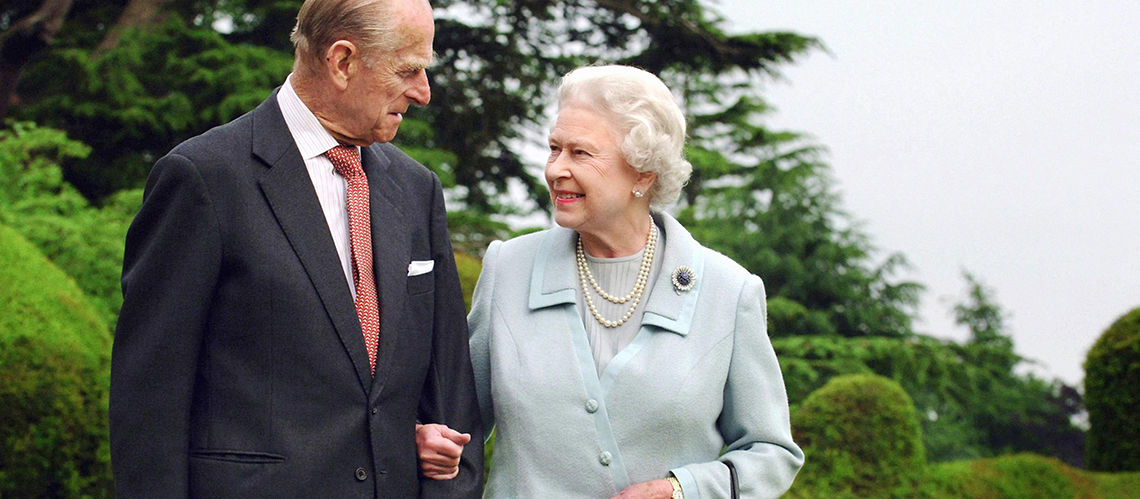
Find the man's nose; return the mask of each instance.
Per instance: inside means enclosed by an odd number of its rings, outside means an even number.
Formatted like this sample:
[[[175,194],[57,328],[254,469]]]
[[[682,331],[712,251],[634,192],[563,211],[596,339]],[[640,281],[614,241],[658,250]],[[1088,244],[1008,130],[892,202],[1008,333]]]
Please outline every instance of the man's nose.
[[[421,106],[425,106],[429,103],[431,96],[430,85],[427,76],[426,71],[420,71],[416,77],[411,87],[406,94],[412,101]]]

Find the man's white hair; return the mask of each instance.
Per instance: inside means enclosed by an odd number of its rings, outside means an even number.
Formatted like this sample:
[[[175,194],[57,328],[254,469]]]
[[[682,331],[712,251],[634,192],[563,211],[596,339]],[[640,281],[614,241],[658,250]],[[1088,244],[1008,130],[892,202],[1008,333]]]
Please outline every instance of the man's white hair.
[[[397,26],[393,18],[394,0],[306,0],[300,8],[295,25],[290,37],[295,47],[297,57],[303,58],[315,67],[319,66],[329,45],[340,39],[350,40],[357,45],[367,66],[375,66],[379,58],[392,52],[396,45]]]

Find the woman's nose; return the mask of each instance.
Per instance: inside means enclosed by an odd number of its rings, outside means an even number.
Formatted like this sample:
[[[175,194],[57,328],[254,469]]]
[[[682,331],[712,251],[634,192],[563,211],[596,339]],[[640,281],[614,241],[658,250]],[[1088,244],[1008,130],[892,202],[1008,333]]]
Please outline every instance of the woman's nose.
[[[569,176],[569,170],[565,156],[562,151],[554,153],[553,154],[548,162],[546,170],[548,178],[564,178]]]

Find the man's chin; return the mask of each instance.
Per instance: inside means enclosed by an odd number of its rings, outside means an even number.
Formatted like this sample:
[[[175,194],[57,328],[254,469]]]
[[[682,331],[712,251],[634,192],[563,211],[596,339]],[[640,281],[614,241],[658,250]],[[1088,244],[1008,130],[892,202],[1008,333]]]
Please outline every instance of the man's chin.
[[[391,141],[395,138],[396,134],[395,132],[390,132],[386,133],[378,133],[373,136],[373,142],[378,143],[386,143]]]

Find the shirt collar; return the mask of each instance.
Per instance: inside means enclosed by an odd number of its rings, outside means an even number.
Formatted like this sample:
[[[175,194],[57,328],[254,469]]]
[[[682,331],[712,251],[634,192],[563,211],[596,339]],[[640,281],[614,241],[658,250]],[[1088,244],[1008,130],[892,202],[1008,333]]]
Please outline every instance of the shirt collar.
[[[287,78],[277,95],[277,99],[287,126],[302,157],[306,161],[321,155],[339,144],[320,123],[316,117],[296,93],[291,83],[292,72]]]

